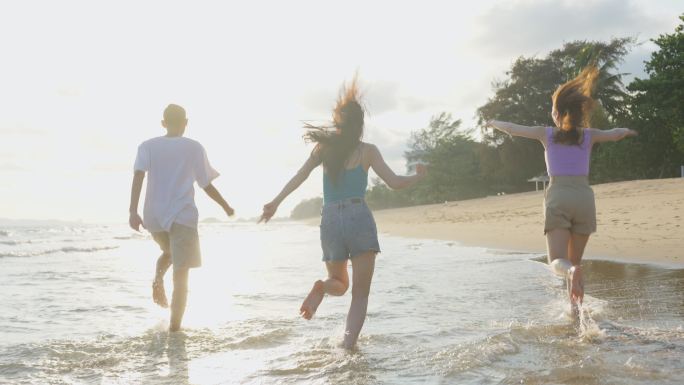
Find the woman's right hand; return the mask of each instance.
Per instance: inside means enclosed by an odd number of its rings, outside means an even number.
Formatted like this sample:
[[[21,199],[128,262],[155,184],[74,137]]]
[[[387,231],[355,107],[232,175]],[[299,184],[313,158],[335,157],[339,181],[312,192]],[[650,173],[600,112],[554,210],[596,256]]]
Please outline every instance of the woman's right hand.
[[[624,135],[625,137],[629,137],[638,136],[638,132],[634,130],[627,128],[625,128],[626,131]]]
[[[416,175],[421,179],[423,179],[427,174],[427,166],[424,164],[420,164],[420,163],[416,165]]]
[[[263,206],[263,212],[261,217],[257,223],[261,223],[262,222],[267,223],[273,216],[276,212],[279,205],[275,202],[270,202]]]

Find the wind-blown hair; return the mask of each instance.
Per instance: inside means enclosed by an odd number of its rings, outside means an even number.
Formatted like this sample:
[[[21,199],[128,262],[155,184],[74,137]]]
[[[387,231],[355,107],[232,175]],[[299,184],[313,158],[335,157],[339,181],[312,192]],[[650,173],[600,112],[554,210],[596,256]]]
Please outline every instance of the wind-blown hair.
[[[552,96],[552,103],[559,115],[558,119],[559,125],[559,129],[553,138],[554,142],[559,143],[573,145],[579,144],[580,138],[580,128],[589,126],[589,122],[592,110],[595,106],[595,102],[592,95],[599,73],[598,68],[594,65],[590,65],[583,69],[581,73],[573,79],[558,87]]]
[[[304,124],[307,131],[304,137],[306,141],[317,143],[317,147],[314,151],[318,154],[326,172],[333,182],[337,182],[339,176],[346,166],[346,162],[351,154],[359,145],[363,136],[365,110],[359,101],[361,97],[356,75],[350,83],[342,86],[334,109],[331,124],[318,126],[310,124]]]

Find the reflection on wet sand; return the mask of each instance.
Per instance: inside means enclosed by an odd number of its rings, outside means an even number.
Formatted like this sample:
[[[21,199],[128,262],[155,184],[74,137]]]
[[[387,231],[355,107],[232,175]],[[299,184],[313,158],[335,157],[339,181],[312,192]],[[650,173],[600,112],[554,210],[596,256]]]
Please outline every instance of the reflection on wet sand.
[[[640,314],[644,317],[658,320],[669,319],[679,321],[684,317],[684,268],[668,268],[660,266],[647,264],[628,264],[605,260],[583,260],[582,265],[585,276],[585,290],[587,294],[595,298],[605,301],[624,318],[630,318]],[[546,255],[532,259],[546,264]]]
[[[186,347],[186,341],[189,337],[183,332],[168,333],[164,331],[162,332],[154,332],[151,336],[147,350],[149,354],[145,363],[146,368],[143,372],[152,373],[146,382],[176,384],[189,384],[188,357]],[[165,355],[168,363],[168,373],[164,365],[164,357]]]
[[[610,309],[621,317],[644,321],[656,319],[665,326],[671,323],[680,324],[684,316],[684,269],[670,269],[644,264],[626,264],[609,261],[595,260],[587,260],[582,263],[585,271],[586,289],[588,294],[607,302]]]

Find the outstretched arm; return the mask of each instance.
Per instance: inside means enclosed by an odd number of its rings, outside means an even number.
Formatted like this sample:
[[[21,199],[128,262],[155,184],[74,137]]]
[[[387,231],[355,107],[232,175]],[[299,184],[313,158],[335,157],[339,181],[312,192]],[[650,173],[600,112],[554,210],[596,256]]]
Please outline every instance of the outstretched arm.
[[[270,202],[264,205],[262,215],[258,222],[268,222],[276,212],[279,205],[287,196],[298,188],[308,177],[314,168],[318,166],[321,162],[315,150],[306,161],[300,169],[290,180],[276,197]]]
[[[222,207],[228,216],[233,216],[234,212],[233,208],[226,202],[218,190],[210,182],[204,189],[205,193],[213,200]]]
[[[525,126],[512,123],[508,122],[504,122],[495,120],[491,120],[487,122],[486,127],[491,127],[498,130],[508,134],[512,136],[518,136],[532,139],[543,140],[545,133],[545,128],[541,126]]]
[[[638,135],[638,132],[627,128],[615,128],[607,130],[592,129],[592,142],[597,143],[614,141],[618,141],[626,137],[630,136],[634,136]]]
[[[418,165],[416,168],[416,175],[404,176],[397,175],[385,162],[378,148],[374,145],[369,145],[370,165],[378,176],[392,189],[402,189],[410,186],[423,179],[426,174],[426,169],[424,165]]]
[[[145,176],[145,172],[137,170],[134,173],[132,184],[130,201],[129,212],[129,224],[131,228],[137,231],[140,231],[140,226],[143,225],[143,221],[138,212],[138,207],[141,190],[143,181]]]

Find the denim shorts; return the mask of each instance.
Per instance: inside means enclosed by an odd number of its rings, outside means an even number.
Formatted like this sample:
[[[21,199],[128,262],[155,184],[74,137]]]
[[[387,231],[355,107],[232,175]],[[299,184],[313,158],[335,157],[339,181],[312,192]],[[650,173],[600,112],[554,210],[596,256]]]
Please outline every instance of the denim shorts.
[[[376,224],[370,210],[364,200],[360,198],[352,198],[341,201],[328,203],[323,206],[320,230],[321,245],[323,253],[322,261],[343,261],[370,251],[380,252]]]

